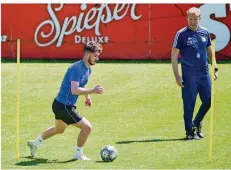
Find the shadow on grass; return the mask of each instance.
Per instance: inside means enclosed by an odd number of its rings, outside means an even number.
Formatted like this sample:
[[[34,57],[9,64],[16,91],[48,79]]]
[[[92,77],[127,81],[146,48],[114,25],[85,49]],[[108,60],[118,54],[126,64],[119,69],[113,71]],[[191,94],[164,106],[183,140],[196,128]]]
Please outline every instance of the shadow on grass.
[[[100,161],[96,161],[96,163],[112,163],[110,162]]]
[[[176,141],[186,141],[185,138],[177,138],[175,139],[159,139],[145,140],[137,140],[123,141],[119,141],[115,143],[118,144],[126,144],[135,143],[142,142],[140,143],[151,142],[161,142]]]
[[[75,161],[77,161],[73,159],[65,161],[58,161],[57,159],[55,160],[51,160],[40,158],[33,158],[30,156],[26,156],[28,157],[20,157],[22,158],[26,158],[31,160],[21,161],[16,163],[15,165],[24,166],[32,166],[40,164],[56,163],[66,163]]]

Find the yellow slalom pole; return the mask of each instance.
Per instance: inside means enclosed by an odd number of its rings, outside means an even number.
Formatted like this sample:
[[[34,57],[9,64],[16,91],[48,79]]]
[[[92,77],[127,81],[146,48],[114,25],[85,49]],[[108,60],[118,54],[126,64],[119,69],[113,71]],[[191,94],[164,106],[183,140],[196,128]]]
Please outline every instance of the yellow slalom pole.
[[[19,110],[20,112],[19,104],[20,100],[19,102],[20,92],[20,39],[17,39],[17,89],[16,94],[17,98],[16,109],[16,159],[19,160]]]
[[[215,56],[215,40],[213,40],[212,43],[212,56],[211,73],[211,106],[210,110],[211,110],[210,118],[209,137],[209,161],[212,162],[212,150],[213,136],[213,132],[214,116],[214,72]]]

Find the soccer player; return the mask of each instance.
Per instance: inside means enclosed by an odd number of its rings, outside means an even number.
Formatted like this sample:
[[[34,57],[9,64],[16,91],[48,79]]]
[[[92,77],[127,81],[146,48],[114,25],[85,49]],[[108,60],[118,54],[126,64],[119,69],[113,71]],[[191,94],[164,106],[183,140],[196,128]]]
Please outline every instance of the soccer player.
[[[51,127],[44,131],[41,135],[36,138],[38,139],[28,141],[28,145],[30,148],[32,158],[35,156],[36,151],[39,147],[42,142],[55,135],[63,133],[68,125],[72,125],[81,129],[77,139],[77,144],[76,151],[72,159],[81,160],[91,160],[83,154],[83,148],[92,129],[91,123],[80,114],[76,109],[75,104],[80,94],[81,95],[85,95],[86,98],[85,103],[87,106],[91,106],[92,102],[89,94],[100,94],[104,93],[104,88],[100,85],[98,85],[93,88],[86,88],[85,86],[91,73],[91,66],[95,65],[98,60],[100,55],[102,51],[102,47],[100,44],[93,42],[88,42],[84,47],[84,54],[83,59],[79,61],[72,64],[68,69],[65,75],[63,80],[58,94],[56,98],[54,99],[52,107],[55,117],[55,126]]]
[[[190,140],[203,138],[204,136],[201,130],[202,126],[202,121],[204,117],[208,111],[211,105],[211,80],[209,74],[208,63],[208,59],[212,64],[212,51],[211,40],[209,30],[199,25],[200,21],[200,10],[195,7],[191,7],[187,12],[187,26],[181,29],[176,33],[173,44],[171,56],[173,71],[175,76],[176,82],[182,89],[182,94],[184,115],[184,119],[186,135],[186,139]],[[193,121],[193,115],[196,99],[198,92],[202,103],[198,112]],[[180,52],[181,58],[182,78],[178,71],[178,61],[177,59]],[[214,79],[216,80],[218,77],[218,68],[215,59],[215,72]]]

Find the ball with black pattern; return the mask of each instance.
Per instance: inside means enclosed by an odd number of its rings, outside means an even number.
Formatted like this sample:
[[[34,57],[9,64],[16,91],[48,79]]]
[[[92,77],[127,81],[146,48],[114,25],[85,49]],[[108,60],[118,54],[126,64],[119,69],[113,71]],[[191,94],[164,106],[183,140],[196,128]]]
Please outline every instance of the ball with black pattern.
[[[104,146],[100,152],[101,157],[104,162],[111,162],[115,160],[117,156],[118,153],[115,147],[110,145],[105,145],[107,146]]]

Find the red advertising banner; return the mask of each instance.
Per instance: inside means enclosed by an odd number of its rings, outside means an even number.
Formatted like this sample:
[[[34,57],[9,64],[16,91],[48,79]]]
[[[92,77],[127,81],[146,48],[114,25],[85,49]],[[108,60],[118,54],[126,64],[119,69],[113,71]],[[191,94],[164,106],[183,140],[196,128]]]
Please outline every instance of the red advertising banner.
[[[231,41],[230,37],[231,25],[231,4],[2,4],[1,40],[2,58],[16,58],[16,38],[21,40],[21,58],[70,59],[77,59],[82,58],[82,50],[83,44],[90,40],[96,41],[103,44],[104,50],[100,59],[170,59],[171,48],[175,34],[178,30],[187,25],[185,12],[191,7],[195,6],[200,8],[202,14],[201,21],[201,25],[207,28],[211,32],[212,38],[216,38],[216,55],[218,59],[231,59]]]

